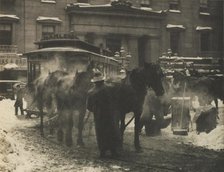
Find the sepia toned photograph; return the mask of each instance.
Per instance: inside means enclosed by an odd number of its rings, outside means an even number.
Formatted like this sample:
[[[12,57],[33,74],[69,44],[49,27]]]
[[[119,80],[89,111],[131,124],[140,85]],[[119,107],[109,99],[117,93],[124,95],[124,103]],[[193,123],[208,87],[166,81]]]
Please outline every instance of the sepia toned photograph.
[[[0,0],[0,172],[224,172],[224,14],[224,0]]]

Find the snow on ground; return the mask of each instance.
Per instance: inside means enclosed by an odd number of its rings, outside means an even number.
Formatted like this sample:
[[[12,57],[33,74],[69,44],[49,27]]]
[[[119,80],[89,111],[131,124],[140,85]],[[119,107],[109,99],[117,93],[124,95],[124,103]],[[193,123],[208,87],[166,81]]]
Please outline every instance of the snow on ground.
[[[24,119],[24,117],[19,115],[17,118],[14,114],[14,101],[6,99],[0,101],[0,171],[29,172],[36,168],[38,163],[38,168],[44,168],[46,162],[49,161],[49,157],[45,156],[37,157],[40,155],[33,155],[29,149],[34,149],[31,147],[27,149],[23,142],[16,140],[19,136],[23,137],[19,131],[16,131],[16,137],[9,133],[16,130],[13,129],[23,126],[28,127],[33,125],[38,121],[32,120]],[[219,105],[221,105],[219,112],[219,118],[220,116],[219,125],[214,130],[207,134],[203,133],[197,135],[194,129],[189,132],[187,136],[183,136],[173,135],[172,131],[170,126],[162,130],[162,134],[161,138],[166,138],[171,140],[176,139],[182,143],[197,146],[204,147],[204,148],[217,150],[224,149],[224,108],[223,104],[219,102]],[[104,171],[101,166],[90,165],[88,166],[83,166],[79,171]],[[128,130],[130,129],[133,133],[133,121],[132,124],[128,126]],[[120,168],[113,165],[112,169]]]

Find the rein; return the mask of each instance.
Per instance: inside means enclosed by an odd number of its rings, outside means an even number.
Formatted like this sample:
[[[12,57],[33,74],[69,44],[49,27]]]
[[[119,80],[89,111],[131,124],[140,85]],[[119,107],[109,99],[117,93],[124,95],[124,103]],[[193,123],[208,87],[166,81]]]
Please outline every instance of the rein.
[[[125,130],[127,126],[132,122],[135,117],[135,115],[133,115],[133,116],[127,123],[126,125],[125,123]]]

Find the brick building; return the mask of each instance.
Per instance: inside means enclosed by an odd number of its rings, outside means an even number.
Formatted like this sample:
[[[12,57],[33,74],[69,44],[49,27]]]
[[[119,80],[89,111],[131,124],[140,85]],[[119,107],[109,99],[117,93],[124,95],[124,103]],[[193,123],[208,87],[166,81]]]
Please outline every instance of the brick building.
[[[169,48],[175,53],[181,56],[206,56],[218,58],[223,58],[223,0],[126,0],[128,1],[120,0],[118,1],[108,0],[15,0],[0,0],[0,44],[2,55],[4,48],[16,47],[16,53],[19,54],[33,50],[38,48],[34,42],[38,41],[44,36],[51,34],[60,34],[72,31],[81,39],[100,47],[109,49],[114,53],[123,47],[124,51],[131,54],[131,67],[140,65],[145,61],[156,61],[158,57],[167,52]]]

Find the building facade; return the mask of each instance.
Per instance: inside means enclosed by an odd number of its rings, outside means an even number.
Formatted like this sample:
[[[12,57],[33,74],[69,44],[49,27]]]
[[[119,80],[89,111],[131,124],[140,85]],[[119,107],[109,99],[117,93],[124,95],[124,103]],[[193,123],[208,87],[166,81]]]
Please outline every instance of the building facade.
[[[5,48],[16,50],[16,54],[21,54],[39,48],[33,43],[38,41],[43,37],[54,34],[61,34],[73,32],[81,39],[100,47],[108,49],[113,53],[120,51],[119,56],[131,55],[130,62],[130,67],[141,65],[145,62],[155,62],[162,54],[167,53],[168,49],[171,49],[172,53],[181,56],[189,56],[193,57],[202,56],[218,58],[223,59],[223,0],[125,0],[54,0],[0,0],[0,46],[3,53]]]

